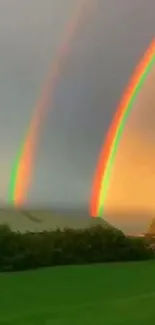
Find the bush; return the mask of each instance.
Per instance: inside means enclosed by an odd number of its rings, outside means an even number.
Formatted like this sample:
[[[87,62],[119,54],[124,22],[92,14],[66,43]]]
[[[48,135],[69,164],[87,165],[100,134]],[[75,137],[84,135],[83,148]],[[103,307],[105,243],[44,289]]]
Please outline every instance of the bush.
[[[22,234],[18,232],[13,232],[8,226],[4,225],[0,227],[0,271],[4,271],[23,270],[48,266],[75,264],[98,263],[113,261],[123,261],[144,260],[152,258],[154,255],[153,250],[149,248],[144,239],[127,238],[122,232],[112,228],[105,228],[98,226],[86,229],[75,230],[71,229],[66,229],[62,230],[58,229],[55,231],[52,230],[39,233],[35,233],[29,232]]]

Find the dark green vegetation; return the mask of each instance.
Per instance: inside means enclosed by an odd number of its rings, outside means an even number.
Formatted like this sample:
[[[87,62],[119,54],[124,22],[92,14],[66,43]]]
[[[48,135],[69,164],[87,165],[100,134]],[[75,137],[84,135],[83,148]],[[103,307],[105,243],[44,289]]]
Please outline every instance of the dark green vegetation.
[[[100,226],[96,226],[86,229],[68,229],[60,230],[60,229],[41,232],[37,233],[27,232],[28,233],[13,232],[9,227],[4,225],[5,226],[0,226],[0,271],[10,271],[23,270],[50,266],[76,264],[83,264],[124,261],[145,260],[154,257],[153,249],[148,248],[147,242],[142,238],[127,238],[122,232],[110,227],[104,228]]]
[[[1,292],[0,299],[0,325],[92,325],[151,325],[155,324],[155,313],[154,309],[155,303],[155,283],[154,279],[155,271],[155,261],[144,261],[146,262],[113,263],[84,266],[67,266],[57,267],[35,271],[11,273],[0,273],[0,288]]]
[[[34,233],[30,232],[21,233],[12,231],[7,225],[0,225],[0,288],[1,292],[0,299],[0,325],[80,325],[120,325],[137,325],[154,324],[155,318],[154,308],[155,298],[155,286],[154,277],[155,271],[154,250],[148,247],[152,244],[152,238],[128,238],[120,231],[108,226],[95,225],[92,227],[80,229],[60,229]],[[43,266],[43,270],[23,271],[29,269],[38,269]],[[153,260],[142,262],[130,262],[128,261],[146,260]],[[57,266],[52,268],[45,268],[49,266]],[[126,263],[121,263],[117,261],[126,261]],[[20,272],[6,272],[18,270]],[[61,266],[71,264],[73,266]],[[107,264],[105,262],[116,262]]]

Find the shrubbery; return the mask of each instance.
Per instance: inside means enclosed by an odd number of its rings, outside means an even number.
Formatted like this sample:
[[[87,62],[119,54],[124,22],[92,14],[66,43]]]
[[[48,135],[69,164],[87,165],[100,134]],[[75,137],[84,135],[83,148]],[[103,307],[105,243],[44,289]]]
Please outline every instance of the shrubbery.
[[[62,231],[58,229],[55,231],[51,230],[40,233],[36,233],[28,232],[23,234],[18,232],[13,232],[9,227],[4,225],[5,226],[0,226],[0,271],[4,271],[23,270],[48,266],[75,264],[98,263],[113,261],[128,261],[149,259],[153,257],[153,251],[148,247],[143,239],[134,239],[128,238],[120,231],[109,228],[103,228],[99,226],[81,230],[65,229]]]

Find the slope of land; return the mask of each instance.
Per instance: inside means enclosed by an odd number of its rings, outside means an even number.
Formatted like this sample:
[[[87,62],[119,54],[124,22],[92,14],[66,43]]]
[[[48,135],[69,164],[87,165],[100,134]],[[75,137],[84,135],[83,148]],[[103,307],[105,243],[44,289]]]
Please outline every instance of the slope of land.
[[[83,213],[78,213],[74,211],[70,212],[61,213],[57,213],[51,210],[39,209],[41,210],[22,210],[4,209],[0,209],[0,224],[7,224],[14,230],[18,230],[22,232],[29,231],[41,231],[51,229],[56,229],[58,226],[60,229],[67,228],[84,228],[89,227],[94,225],[98,225],[107,226],[107,223],[103,219],[99,218],[91,218],[87,215]]]
[[[153,281],[155,272],[155,262],[142,262],[140,263],[122,263],[88,266],[55,267],[55,268],[28,272],[9,274],[0,274],[1,302],[0,324],[19,325],[51,325],[73,325],[95,325],[124,325],[138,325],[155,324],[155,318],[154,308],[155,302],[155,282]]]

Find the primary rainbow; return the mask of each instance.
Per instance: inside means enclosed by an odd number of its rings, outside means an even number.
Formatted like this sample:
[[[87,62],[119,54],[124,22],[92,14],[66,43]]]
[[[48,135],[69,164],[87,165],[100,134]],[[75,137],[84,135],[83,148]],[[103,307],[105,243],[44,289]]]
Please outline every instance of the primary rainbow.
[[[155,63],[155,39],[154,39],[146,52],[144,56],[141,60],[133,76],[130,81],[128,86],[124,94],[120,104],[116,112],[107,135],[105,143],[101,151],[98,164],[95,175],[94,180],[92,194],[90,204],[90,214],[94,217],[98,216],[102,217],[103,215],[106,200],[109,187],[111,174],[116,154],[120,141],[127,120],[132,110],[134,102],[140,90],[143,85],[146,78],[150,72],[152,68]]]

